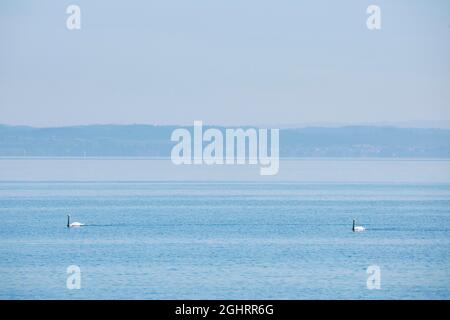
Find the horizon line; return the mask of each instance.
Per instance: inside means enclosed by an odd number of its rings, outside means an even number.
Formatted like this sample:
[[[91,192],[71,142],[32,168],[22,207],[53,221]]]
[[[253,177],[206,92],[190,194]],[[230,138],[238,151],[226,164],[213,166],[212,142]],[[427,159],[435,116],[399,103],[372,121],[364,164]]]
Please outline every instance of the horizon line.
[[[195,120],[196,121],[202,121],[204,127],[227,127],[231,128],[244,127],[254,127],[259,128],[264,127],[268,128],[291,129],[314,128],[334,128],[357,127],[387,127],[405,129],[437,129],[450,130],[450,119],[448,120],[433,120],[413,121],[397,122],[393,121],[367,122],[315,122],[292,124],[277,124],[273,125],[263,124],[241,124],[235,125],[212,123],[206,123],[201,120]],[[119,127],[132,126],[174,127],[190,127],[194,125],[194,120],[190,124],[169,124],[147,123],[93,123],[77,124],[55,125],[44,125],[18,124],[0,123],[0,127],[23,127],[33,129],[51,129],[66,128],[102,126],[115,126]],[[417,124],[423,122],[422,126]],[[435,123],[434,126],[429,123]],[[429,125],[425,125],[427,122]]]

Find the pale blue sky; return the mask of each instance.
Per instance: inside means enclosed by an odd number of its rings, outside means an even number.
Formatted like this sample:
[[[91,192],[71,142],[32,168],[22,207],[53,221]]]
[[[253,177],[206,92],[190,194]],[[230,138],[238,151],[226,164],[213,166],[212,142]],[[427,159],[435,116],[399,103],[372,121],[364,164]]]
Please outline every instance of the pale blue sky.
[[[223,0],[113,1],[99,0],[45,1],[1,0],[0,5],[0,123],[45,126],[102,123],[133,123],[188,124],[197,119],[209,124],[237,125],[248,124],[283,125],[301,123],[332,122],[358,123],[365,122],[400,122],[450,119],[450,1],[355,0],[351,1]],[[77,31],[66,30],[66,6],[77,3],[82,9],[82,29]],[[379,32],[366,29],[366,7],[374,3],[381,7],[382,28]]]

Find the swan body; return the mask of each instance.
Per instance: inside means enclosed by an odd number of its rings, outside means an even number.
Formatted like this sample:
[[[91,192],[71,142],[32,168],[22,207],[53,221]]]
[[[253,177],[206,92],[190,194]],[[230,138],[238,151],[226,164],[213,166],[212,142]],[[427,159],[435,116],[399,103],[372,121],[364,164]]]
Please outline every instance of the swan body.
[[[362,232],[366,230],[365,227],[361,226],[356,226],[355,223],[357,221],[353,220],[353,224],[352,231],[355,232]]]
[[[75,227],[79,227],[84,226],[84,224],[79,222],[74,222],[70,223],[70,215],[67,215],[68,220],[67,221],[67,227],[70,228]]]
[[[74,222],[70,224],[69,227],[77,227],[84,226],[84,224],[82,223],[76,222]]]

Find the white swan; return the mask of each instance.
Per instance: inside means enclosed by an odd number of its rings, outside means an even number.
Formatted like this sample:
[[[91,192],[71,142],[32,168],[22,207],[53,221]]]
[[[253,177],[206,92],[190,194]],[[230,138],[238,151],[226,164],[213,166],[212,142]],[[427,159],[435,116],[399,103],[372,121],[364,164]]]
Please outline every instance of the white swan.
[[[355,222],[356,222],[353,218],[353,224],[352,231],[355,232],[362,232],[366,230],[365,227],[361,226],[355,226]]]
[[[84,226],[84,224],[79,222],[74,222],[70,223],[70,215],[67,215],[67,226],[68,228],[75,227],[79,227]]]

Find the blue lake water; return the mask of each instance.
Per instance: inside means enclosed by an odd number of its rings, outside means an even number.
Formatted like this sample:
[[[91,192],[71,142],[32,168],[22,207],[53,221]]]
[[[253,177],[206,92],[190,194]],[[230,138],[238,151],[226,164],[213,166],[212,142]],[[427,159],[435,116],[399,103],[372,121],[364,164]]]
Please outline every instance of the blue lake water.
[[[349,299],[385,299],[400,298],[450,299],[450,184],[432,183],[308,183],[282,182],[270,183],[134,182],[0,182],[0,299],[135,299]],[[81,290],[68,290],[66,285],[68,265],[78,265],[81,270]],[[367,290],[367,267],[375,264],[381,269],[381,289]],[[88,226],[77,229],[66,229],[66,213],[71,214],[74,221],[84,222]],[[363,233],[351,233],[352,217],[368,229]]]

